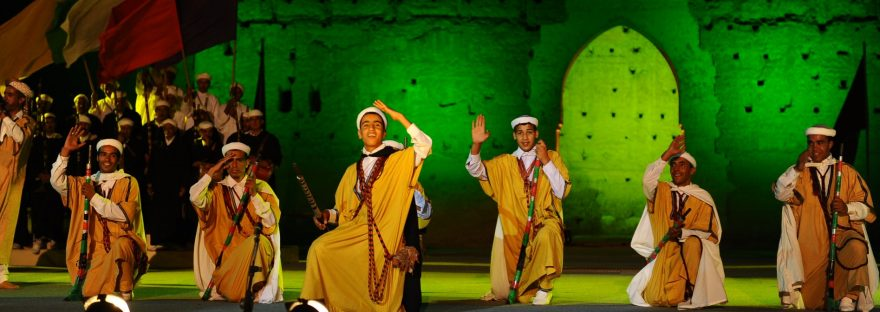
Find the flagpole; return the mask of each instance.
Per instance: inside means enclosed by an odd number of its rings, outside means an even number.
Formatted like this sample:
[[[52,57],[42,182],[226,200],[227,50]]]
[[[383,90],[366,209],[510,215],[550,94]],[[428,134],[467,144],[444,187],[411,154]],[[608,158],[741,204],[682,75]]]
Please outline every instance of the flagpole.
[[[92,77],[90,73],[90,70],[86,60],[82,58],[82,63],[84,64],[85,72],[88,79],[89,86],[90,88],[91,94],[96,94],[96,93]]]

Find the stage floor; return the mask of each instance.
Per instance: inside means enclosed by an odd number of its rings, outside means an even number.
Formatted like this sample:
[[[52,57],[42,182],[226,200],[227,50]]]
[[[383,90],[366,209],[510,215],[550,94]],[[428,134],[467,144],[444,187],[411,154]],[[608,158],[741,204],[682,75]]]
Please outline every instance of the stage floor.
[[[555,282],[553,305],[548,307],[535,307],[527,305],[506,305],[501,302],[484,302],[478,299],[489,290],[488,257],[479,250],[433,250],[427,256],[422,279],[424,311],[522,311],[531,310],[552,311],[647,311],[672,309],[646,309],[629,305],[625,290],[633,274],[643,265],[643,261],[624,246],[581,246],[567,248],[563,276]],[[717,311],[772,311],[779,310],[772,254],[739,252],[725,255],[726,288],[730,303],[710,310]],[[133,311],[240,311],[237,303],[203,302],[197,299],[198,291],[194,284],[192,270],[152,268],[135,288],[135,301],[130,304]],[[0,311],[81,311],[80,303],[62,301],[69,289],[69,279],[65,269],[56,267],[32,267],[18,266],[11,269],[11,280],[22,287],[16,290],[0,290]],[[296,298],[302,287],[304,263],[299,262],[284,265],[284,298],[289,301]],[[255,311],[285,311],[282,304],[256,306]]]

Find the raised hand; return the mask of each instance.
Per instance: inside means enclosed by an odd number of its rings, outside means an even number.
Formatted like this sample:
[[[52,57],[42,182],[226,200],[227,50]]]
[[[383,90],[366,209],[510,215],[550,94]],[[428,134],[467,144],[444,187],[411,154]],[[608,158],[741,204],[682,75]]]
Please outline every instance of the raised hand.
[[[412,124],[408,121],[404,115],[394,110],[389,107],[382,101],[377,99],[373,103],[373,105],[381,110],[393,120],[400,122],[406,129]],[[386,129],[387,131],[387,124]]]
[[[675,155],[680,154],[686,151],[686,136],[684,131],[682,128],[681,134],[675,137],[661,157],[664,161],[668,161],[671,157]]]
[[[70,152],[75,151],[81,148],[87,144],[87,142],[81,142],[79,138],[87,132],[86,128],[78,125],[72,128],[69,132],[62,147],[61,152],[61,156],[65,157],[69,156]]]
[[[490,136],[490,132],[485,129],[485,117],[481,114],[477,116],[477,119],[472,122],[472,142],[475,144],[481,144],[487,140]]]
[[[228,163],[232,158],[232,154],[229,154],[220,160],[209,169],[207,171],[205,174],[211,177],[214,179],[219,176],[218,174],[220,173],[228,167]]]

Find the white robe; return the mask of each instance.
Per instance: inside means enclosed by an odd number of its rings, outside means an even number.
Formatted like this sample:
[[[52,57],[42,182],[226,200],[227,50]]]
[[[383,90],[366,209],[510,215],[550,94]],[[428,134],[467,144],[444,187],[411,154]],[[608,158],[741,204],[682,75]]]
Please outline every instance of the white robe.
[[[708,240],[709,233],[683,229],[680,240],[682,243],[688,236],[695,236],[701,239],[702,247],[701,259],[694,287],[694,292],[690,300],[678,304],[678,309],[694,309],[728,302],[724,286],[725,275],[719,249],[718,244]],[[631,241],[631,247],[640,255],[647,258],[651,255],[655,248],[652,226],[645,206],[642,216]],[[632,305],[647,307],[651,306],[643,299],[642,294],[652,275],[655,261],[651,261],[635,275],[627,288],[627,293]],[[673,191],[681,191],[702,201],[712,206],[715,216],[719,216],[715,203],[710,194],[695,184],[679,187],[670,182],[665,182],[671,185]],[[661,172],[666,162],[659,161],[651,165],[648,170],[659,168]],[[718,221],[717,234],[719,244],[722,236],[722,227]],[[649,174],[646,172],[646,182]]]

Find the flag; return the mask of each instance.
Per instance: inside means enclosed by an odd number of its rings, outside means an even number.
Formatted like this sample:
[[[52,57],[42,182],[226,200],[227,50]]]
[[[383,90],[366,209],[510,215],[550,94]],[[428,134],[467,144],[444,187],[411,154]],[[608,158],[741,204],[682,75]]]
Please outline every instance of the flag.
[[[101,82],[117,79],[137,69],[157,62],[166,59],[179,52],[183,47],[175,1],[171,0],[154,0],[150,1],[136,0],[125,0],[113,9],[107,27],[100,37],[99,59],[101,66],[99,77]]]
[[[0,40],[6,47],[0,50],[0,80],[16,79],[28,76],[34,72],[52,63],[52,55],[45,35],[52,26],[57,0],[36,0],[19,13],[0,26]]]
[[[866,57],[867,53],[863,53],[863,55],[850,89],[836,121],[835,126],[837,133],[835,140],[836,147],[843,143],[844,161],[854,165],[857,154],[860,132],[867,131],[868,123],[868,99],[866,73]]]
[[[113,8],[122,2],[122,0],[92,0],[90,1],[79,1],[75,3],[68,13],[66,18],[60,27],[67,33],[67,39],[62,54],[68,68],[80,57],[85,53],[98,50],[100,43],[100,36],[107,26]]]
[[[235,39],[237,23],[236,0],[187,0],[178,2],[177,7],[179,18],[180,31],[183,42],[183,53],[189,56],[220,43]],[[176,54],[158,63],[162,65],[172,65],[182,60],[182,54]]]
[[[259,110],[264,113],[264,120],[267,120],[266,111],[265,70],[264,58],[265,56],[265,50],[264,39],[261,38],[260,55],[260,61],[258,73],[258,78],[254,102],[254,108]]]

